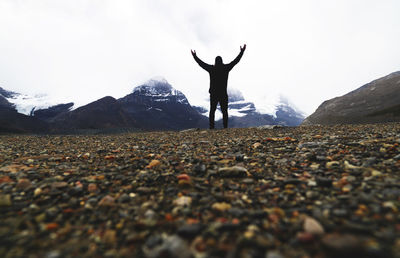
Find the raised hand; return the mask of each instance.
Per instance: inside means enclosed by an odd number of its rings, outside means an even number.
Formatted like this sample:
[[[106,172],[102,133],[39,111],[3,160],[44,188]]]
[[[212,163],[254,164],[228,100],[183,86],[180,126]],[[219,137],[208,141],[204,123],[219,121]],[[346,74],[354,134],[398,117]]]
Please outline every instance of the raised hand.
[[[191,50],[192,55],[195,57],[196,55],[196,51],[195,50]]]
[[[245,51],[246,47],[246,44],[244,44],[242,48],[242,46],[240,46],[240,50],[243,51]]]

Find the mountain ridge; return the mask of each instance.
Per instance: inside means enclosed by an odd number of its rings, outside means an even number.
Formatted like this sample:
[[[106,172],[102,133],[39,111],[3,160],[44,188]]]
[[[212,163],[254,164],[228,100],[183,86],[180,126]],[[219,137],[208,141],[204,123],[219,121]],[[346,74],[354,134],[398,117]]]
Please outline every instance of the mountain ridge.
[[[302,125],[321,124],[337,124],[368,123],[391,122],[400,121],[400,116],[398,116],[400,99],[400,72],[395,72],[388,75],[372,81],[344,95],[324,101],[317,109],[317,110],[303,121]]]
[[[130,93],[123,97],[117,99],[111,96],[107,96],[77,108],[73,109],[75,103],[71,102],[54,105],[44,108],[39,108],[30,106],[34,101],[29,97],[28,107],[23,107],[23,102],[18,102],[19,108],[25,110],[31,109],[28,117],[36,118],[30,121],[40,120],[48,125],[48,132],[61,133],[80,130],[96,130],[126,128],[132,128],[136,130],[181,130],[191,128],[208,128],[208,117],[203,114],[208,113],[207,109],[191,106],[185,95],[180,91],[176,89],[163,78],[153,78],[135,87]],[[241,92],[237,90],[231,90],[229,106],[230,112],[229,127],[247,127],[278,124],[285,125],[297,125],[301,122],[296,118],[297,112],[289,106],[281,108],[279,118],[266,114],[259,114],[253,102],[245,100]],[[3,97],[0,91],[0,105],[3,109],[7,107],[16,112],[15,105],[7,100],[16,100],[16,97],[25,95],[1,89],[8,98]]]

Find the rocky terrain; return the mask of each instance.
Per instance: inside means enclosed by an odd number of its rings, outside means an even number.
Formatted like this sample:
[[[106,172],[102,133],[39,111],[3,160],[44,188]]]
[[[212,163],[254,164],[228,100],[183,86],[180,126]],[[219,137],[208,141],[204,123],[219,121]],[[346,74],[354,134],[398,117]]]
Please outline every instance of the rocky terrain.
[[[180,132],[161,132],[79,136],[0,136],[0,257],[183,257],[251,257],[270,258],[293,257],[400,257],[400,123],[368,125],[288,127],[270,127],[218,130],[188,130]]]
[[[306,118],[303,122],[304,125],[317,124],[344,124],[367,123],[398,122],[400,121],[400,72],[395,72],[384,77],[371,82],[343,96],[334,98],[323,102],[313,114]]]

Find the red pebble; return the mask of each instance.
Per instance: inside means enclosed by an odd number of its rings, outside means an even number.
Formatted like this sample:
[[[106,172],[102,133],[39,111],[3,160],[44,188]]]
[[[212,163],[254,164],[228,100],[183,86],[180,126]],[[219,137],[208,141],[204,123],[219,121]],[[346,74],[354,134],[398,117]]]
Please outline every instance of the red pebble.
[[[189,181],[190,180],[190,176],[186,174],[181,174],[177,176],[177,179],[180,180],[184,180]]]
[[[310,243],[314,241],[314,236],[310,233],[304,232],[300,232],[297,234],[297,238],[299,242],[304,243]]]
[[[46,225],[46,229],[49,230],[54,230],[58,228],[60,226],[56,223],[50,223]]]
[[[168,221],[173,221],[174,220],[173,216],[169,213],[168,212],[165,216],[165,219]]]
[[[14,181],[8,176],[4,176],[0,178],[0,183],[9,183]]]

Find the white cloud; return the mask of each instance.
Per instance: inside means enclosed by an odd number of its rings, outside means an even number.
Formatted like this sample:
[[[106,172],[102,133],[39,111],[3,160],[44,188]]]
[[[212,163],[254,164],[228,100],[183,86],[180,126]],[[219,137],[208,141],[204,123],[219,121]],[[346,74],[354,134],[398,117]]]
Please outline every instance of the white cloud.
[[[255,98],[262,96],[273,97],[280,93],[287,96],[298,108],[310,114],[322,101],[348,92],[374,79],[400,69],[400,36],[397,31],[400,26],[397,10],[400,10],[400,3],[395,0],[374,1],[370,0],[307,1],[284,0],[280,1],[236,0],[203,1],[189,0],[135,0],[0,0],[0,86],[12,90],[28,93],[47,93],[64,101],[74,100],[81,105],[107,95],[120,97],[131,91],[133,87],[156,75],[162,75],[175,87],[185,93],[192,103],[203,103],[208,93],[208,75],[197,66],[190,54],[190,49],[196,49],[198,54],[204,61],[212,63],[216,55],[222,55],[225,62],[231,61],[239,52],[239,45],[247,42],[248,48],[241,62],[230,74],[229,85],[242,91],[245,95]]]

